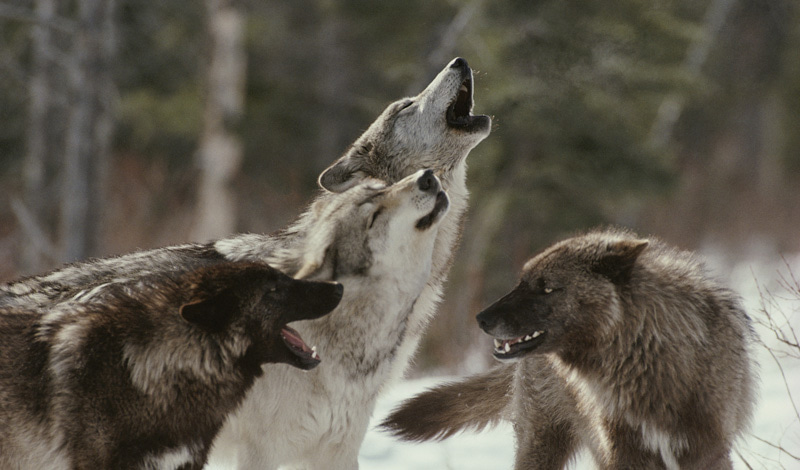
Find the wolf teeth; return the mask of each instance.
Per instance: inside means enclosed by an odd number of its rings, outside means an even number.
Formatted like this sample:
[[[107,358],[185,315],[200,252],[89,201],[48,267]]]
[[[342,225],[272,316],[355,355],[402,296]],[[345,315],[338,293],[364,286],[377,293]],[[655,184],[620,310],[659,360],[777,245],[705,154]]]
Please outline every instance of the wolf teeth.
[[[311,347],[312,354],[312,358],[314,359],[318,359],[319,357],[317,353],[317,346],[315,345]]]
[[[503,343],[498,339],[494,339],[494,345],[496,349],[500,349],[501,348]]]
[[[504,349],[505,353],[511,352],[510,351],[511,347],[509,343],[507,341],[504,346]]]
[[[464,92],[468,92],[468,87],[467,89],[466,85],[462,84],[460,87],[459,91]]]

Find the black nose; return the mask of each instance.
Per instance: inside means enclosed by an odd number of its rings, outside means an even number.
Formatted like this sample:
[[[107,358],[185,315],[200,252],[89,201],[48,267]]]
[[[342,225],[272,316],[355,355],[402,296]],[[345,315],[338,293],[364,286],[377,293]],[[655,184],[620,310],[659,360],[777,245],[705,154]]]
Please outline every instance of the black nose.
[[[451,63],[451,68],[468,68],[468,64],[466,60],[460,57],[454,59]]]
[[[497,324],[496,318],[490,314],[484,311],[477,315],[476,318],[480,328],[485,332],[490,333]]]
[[[438,193],[439,189],[439,185],[437,180],[432,170],[428,169],[418,178],[417,183],[420,190],[424,192],[433,193]]]

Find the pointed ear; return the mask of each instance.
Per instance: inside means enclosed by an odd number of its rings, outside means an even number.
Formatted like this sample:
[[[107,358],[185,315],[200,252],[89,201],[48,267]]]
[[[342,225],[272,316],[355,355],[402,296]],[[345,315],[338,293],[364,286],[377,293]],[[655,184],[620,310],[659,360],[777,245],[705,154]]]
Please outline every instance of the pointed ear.
[[[210,332],[220,332],[226,328],[237,315],[239,312],[239,306],[236,298],[230,291],[226,289],[207,298],[196,298],[182,305],[179,310],[181,315],[185,320],[198,326]]]
[[[361,169],[360,163],[360,159],[356,158],[357,153],[352,150],[329,167],[319,176],[318,181],[319,186],[324,189],[331,192],[339,193],[343,192],[359,183],[366,175]]]
[[[332,262],[328,259],[334,255],[329,251],[333,241],[333,235],[332,231],[326,230],[318,230],[311,234],[306,246],[306,250],[303,256],[301,267],[293,277],[297,279],[333,280],[334,274],[332,267],[329,274],[324,268],[328,265],[332,266]]]
[[[641,253],[650,243],[646,240],[623,240],[611,243],[607,247],[605,253],[601,253],[599,258],[594,267],[594,271],[606,277],[617,285],[628,281],[636,261]]]

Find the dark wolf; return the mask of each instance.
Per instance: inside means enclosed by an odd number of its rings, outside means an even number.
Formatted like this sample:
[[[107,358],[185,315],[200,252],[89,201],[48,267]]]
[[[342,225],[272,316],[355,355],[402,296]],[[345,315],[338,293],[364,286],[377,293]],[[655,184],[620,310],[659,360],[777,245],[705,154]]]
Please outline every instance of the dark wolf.
[[[711,278],[693,254],[676,250],[653,238],[642,239],[629,232],[608,228],[559,242],[527,262],[518,286],[478,315],[479,327],[495,338],[494,356],[507,364],[460,382],[437,387],[403,403],[382,425],[400,438],[411,440],[441,439],[468,427],[480,428],[504,417],[513,422],[517,439],[516,469],[563,468],[580,449],[587,447],[599,468],[609,469],[732,469],[730,454],[733,443],[747,427],[753,410],[756,377],[751,350],[754,332],[737,295]]]
[[[0,307],[0,469],[202,469],[214,437],[259,375],[265,362],[284,363],[306,370],[315,367],[320,359],[286,323],[317,318],[335,309],[343,294],[340,283],[295,280],[265,264],[219,261],[192,270],[167,270],[125,283],[107,283],[45,308]]]

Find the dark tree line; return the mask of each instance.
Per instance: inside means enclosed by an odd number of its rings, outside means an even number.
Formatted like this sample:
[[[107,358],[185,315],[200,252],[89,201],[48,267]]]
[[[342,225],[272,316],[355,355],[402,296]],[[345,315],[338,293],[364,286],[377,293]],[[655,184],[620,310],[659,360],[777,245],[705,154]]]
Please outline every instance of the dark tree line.
[[[463,351],[484,340],[474,326],[473,314],[512,284],[522,263],[541,247],[570,232],[612,222],[657,234],[690,249],[715,242],[734,256],[751,237],[767,238],[777,249],[796,250],[800,210],[796,197],[800,167],[800,11],[792,0],[620,0],[612,8],[602,0],[489,1],[411,1],[389,4],[355,0],[152,2],[141,0],[0,0],[0,274],[1,279],[37,272],[67,261],[192,240],[207,240],[234,231],[272,232],[298,214],[315,190],[315,177],[353,141],[391,100],[418,92],[451,57],[464,56],[476,70],[476,111],[494,115],[494,132],[470,155],[468,183],[472,194],[468,223],[442,308],[428,337],[449,339],[426,344],[420,367],[457,366],[464,363]]]

